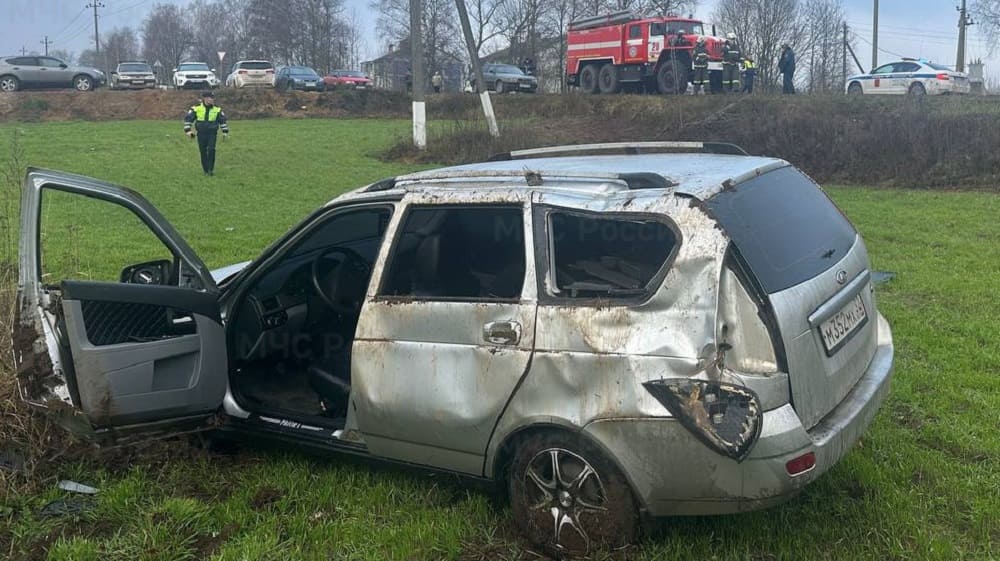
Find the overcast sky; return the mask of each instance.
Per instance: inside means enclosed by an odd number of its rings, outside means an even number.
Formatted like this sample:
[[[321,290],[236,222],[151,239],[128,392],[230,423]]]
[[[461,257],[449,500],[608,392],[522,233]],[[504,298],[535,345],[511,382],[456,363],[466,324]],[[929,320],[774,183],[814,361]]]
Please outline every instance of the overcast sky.
[[[880,14],[879,61],[885,61],[901,56],[924,57],[948,65],[955,64],[958,29],[954,3],[946,0],[881,1]],[[19,53],[22,47],[32,51],[43,51],[42,41],[47,34],[52,42],[49,49],[63,49],[77,53],[93,44],[93,11],[85,8],[89,0],[0,0],[6,8],[0,18],[0,55]],[[188,4],[188,0],[99,0],[106,6],[99,10],[99,29],[106,30],[126,26],[138,28],[151,7],[158,3]],[[846,0],[850,29],[859,36],[855,41],[858,57],[867,69],[871,60],[872,10],[872,0]],[[356,10],[365,26],[366,51],[369,57],[377,56],[388,41],[378,39],[374,21],[375,17],[368,8],[369,0],[345,0],[347,11]],[[971,26],[966,61],[979,57],[985,59],[987,76],[994,79],[1000,76],[1000,54],[991,57],[985,42],[981,40],[976,26]],[[703,0],[695,13],[707,21],[710,17],[714,0]]]

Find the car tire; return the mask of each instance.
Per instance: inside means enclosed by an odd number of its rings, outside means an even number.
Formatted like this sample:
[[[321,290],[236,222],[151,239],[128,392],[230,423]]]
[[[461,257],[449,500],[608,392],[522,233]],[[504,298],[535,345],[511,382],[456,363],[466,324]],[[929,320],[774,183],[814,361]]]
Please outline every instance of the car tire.
[[[587,64],[580,72],[579,80],[581,92],[588,94],[595,94],[598,90],[598,70],[595,64]]]
[[[604,550],[624,548],[639,538],[640,524],[637,505],[628,481],[618,467],[595,446],[583,438],[569,433],[547,432],[528,436],[518,443],[510,468],[507,483],[514,521],[524,536],[553,558],[584,555]]]
[[[847,91],[848,95],[863,95],[863,89],[860,83],[855,82],[850,84]]]
[[[18,91],[20,88],[20,82],[17,77],[10,75],[0,76],[0,92],[9,93]]]
[[[620,92],[621,85],[617,68],[612,64],[604,64],[598,72],[598,83],[599,89],[602,94],[614,94]]]
[[[85,75],[78,75],[73,78],[73,88],[78,91],[85,92],[93,91],[94,87],[94,83],[93,79],[89,76]]]
[[[495,84],[495,93],[500,94],[504,93],[505,89],[504,84],[502,80],[497,80]]]
[[[926,90],[923,84],[918,82],[911,84],[908,90],[908,95],[915,98],[923,98],[926,94]]]

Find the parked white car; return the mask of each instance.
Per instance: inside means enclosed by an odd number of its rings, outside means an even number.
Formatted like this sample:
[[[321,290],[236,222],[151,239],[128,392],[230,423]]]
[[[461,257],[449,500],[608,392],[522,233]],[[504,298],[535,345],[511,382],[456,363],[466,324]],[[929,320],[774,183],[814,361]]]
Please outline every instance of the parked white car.
[[[246,60],[239,61],[233,66],[231,71],[226,80],[226,86],[238,88],[249,87],[274,87],[275,81],[275,68],[271,62],[260,60]]]
[[[951,94],[969,94],[970,84],[967,74],[952,70],[948,67],[922,59],[903,58],[903,59],[878,66],[870,73],[848,77],[845,87],[848,94],[857,95],[868,94],[911,95],[915,96]]]
[[[173,71],[173,84],[175,88],[213,88],[219,86],[220,82],[215,73],[215,69],[210,68],[209,65],[203,62],[182,62]]]

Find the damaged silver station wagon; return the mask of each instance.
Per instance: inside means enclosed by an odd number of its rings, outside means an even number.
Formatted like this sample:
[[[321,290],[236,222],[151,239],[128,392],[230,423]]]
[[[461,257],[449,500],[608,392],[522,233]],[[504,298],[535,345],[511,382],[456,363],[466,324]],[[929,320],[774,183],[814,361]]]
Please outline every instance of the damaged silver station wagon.
[[[390,178],[335,198],[273,244],[256,260],[211,272],[160,213],[136,192],[84,177],[31,169],[23,190],[16,359],[24,398],[58,413],[64,423],[103,439],[208,427],[246,439],[269,439],[451,472],[500,483],[509,495],[515,521],[530,541],[555,554],[619,546],[636,540],[644,517],[730,513],[761,508],[789,499],[842,458],[868,427],[889,389],[894,352],[889,325],[877,310],[866,245],[847,219],[812,180],[783,160],[749,156],[733,145],[691,142],[572,146],[512,152],[481,163]],[[173,256],[126,267],[119,282],[44,279],[38,244],[42,201],[54,191],[98,199],[133,212]]]

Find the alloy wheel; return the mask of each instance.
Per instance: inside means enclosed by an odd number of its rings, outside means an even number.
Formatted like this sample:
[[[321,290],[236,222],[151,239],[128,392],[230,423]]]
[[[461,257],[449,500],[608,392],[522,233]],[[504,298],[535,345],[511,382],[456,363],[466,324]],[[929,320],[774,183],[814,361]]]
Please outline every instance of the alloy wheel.
[[[530,461],[524,475],[524,486],[533,522],[551,534],[552,545],[561,550],[588,551],[591,546],[591,533],[605,523],[605,518],[609,515],[605,487],[600,475],[584,458],[568,450],[557,448],[548,448],[537,453]]]

